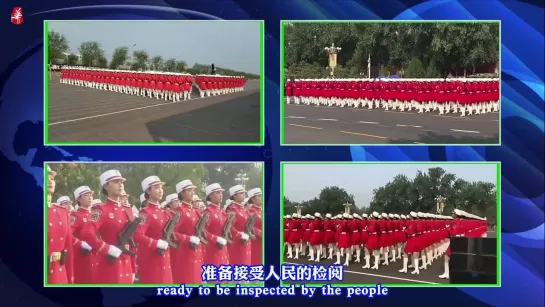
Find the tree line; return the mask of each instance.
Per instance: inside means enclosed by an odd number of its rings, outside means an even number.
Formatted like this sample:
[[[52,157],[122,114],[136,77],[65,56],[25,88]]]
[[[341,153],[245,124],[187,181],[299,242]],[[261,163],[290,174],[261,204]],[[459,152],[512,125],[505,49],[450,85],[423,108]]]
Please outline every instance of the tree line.
[[[211,74],[211,64],[205,64],[195,63],[192,67],[188,67],[187,63],[174,58],[166,59],[159,55],[152,56],[146,50],[132,50],[136,45],[130,47],[126,46],[121,46],[115,49],[109,62],[100,43],[96,41],[83,42],[80,46],[78,50],[81,59],[75,54],[69,52],[68,41],[64,35],[58,32],[50,31],[48,34],[48,60],[50,64],[64,64],[72,66],[78,66],[93,67],[115,69],[128,69],[136,71],[148,70],[196,74]],[[238,71],[231,69],[219,67],[215,67],[216,73],[221,75],[242,76],[251,79],[259,79],[259,75]]]
[[[437,78],[456,74],[461,69],[464,76],[473,73],[477,67],[487,64],[496,64],[499,60],[499,22],[483,23],[322,23],[296,23],[284,23],[284,67],[286,77],[315,78],[328,76],[328,57],[324,49],[333,43],[342,49],[337,56],[338,65],[335,69],[335,77],[367,77],[368,61],[370,55],[372,65],[380,69],[380,75],[387,76],[394,73],[410,78]]]
[[[226,190],[237,184],[242,184],[241,179],[245,176],[245,186],[249,189],[262,186],[262,165],[253,163],[49,163],[50,167],[57,172],[55,193],[53,201],[62,196],[68,196],[73,200],[73,192],[78,186],[87,185],[95,192],[94,197],[105,201],[105,196],[101,194],[99,175],[110,169],[118,169],[126,180],[125,185],[125,190],[129,195],[130,203],[139,208],[139,197],[142,192],[141,181],[149,176],[156,175],[165,183],[164,190],[165,196],[175,192],[175,185],[182,180],[189,179],[197,186],[196,193],[204,200],[204,186],[213,183],[218,183]],[[224,200],[229,199],[228,190],[224,195]]]
[[[459,178],[455,174],[449,173],[440,167],[431,168],[426,172],[418,171],[414,179],[409,178],[403,174],[398,175],[385,185],[373,190],[373,196],[370,204],[356,204],[354,196],[341,187],[332,186],[323,188],[318,196],[310,200],[299,202],[294,202],[284,195],[284,213],[289,214],[297,212],[296,206],[301,206],[302,214],[312,214],[316,212],[338,214],[344,212],[344,203],[351,204],[351,213],[372,213],[373,211],[391,213],[406,214],[410,211],[432,213],[437,213],[437,197],[442,196],[445,200],[444,215],[450,215],[454,209],[459,209],[488,219],[490,223],[495,223],[497,202],[496,187],[495,183],[480,181],[472,182]]]

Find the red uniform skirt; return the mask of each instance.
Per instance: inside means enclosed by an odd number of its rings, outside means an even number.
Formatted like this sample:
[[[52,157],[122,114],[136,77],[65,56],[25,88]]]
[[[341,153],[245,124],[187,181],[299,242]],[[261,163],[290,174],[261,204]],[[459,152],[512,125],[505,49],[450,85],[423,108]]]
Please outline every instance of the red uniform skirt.
[[[369,249],[371,249],[375,250],[380,248],[379,241],[379,235],[377,234],[369,234],[366,247]]]
[[[338,235],[337,239],[338,247],[341,248],[347,248],[351,247],[351,243],[350,234],[346,232],[342,232]]]
[[[326,230],[324,236],[324,243],[326,244],[330,244],[335,242],[335,232],[331,230]]]
[[[352,231],[351,236],[351,245],[358,245],[360,244],[361,236],[359,231]]]
[[[310,240],[311,234],[312,236],[312,231],[309,229],[305,229],[303,236],[303,238],[302,238],[304,242],[309,242]]]
[[[294,230],[290,231],[288,239],[290,240],[288,242],[292,244],[300,243],[301,239],[302,239],[303,233],[301,230]]]
[[[367,231],[360,231],[359,244],[367,244],[369,237],[369,235]]]
[[[386,247],[391,245],[391,234],[387,232],[385,233],[381,233],[379,236],[379,246],[382,247]]]
[[[310,237],[310,241],[309,241],[311,245],[318,245],[323,244],[324,239],[324,235],[322,231],[313,231]]]
[[[420,252],[422,248],[420,242],[421,238],[421,235],[417,235],[417,236],[410,237],[407,239],[407,243],[404,249],[405,253],[411,253]]]

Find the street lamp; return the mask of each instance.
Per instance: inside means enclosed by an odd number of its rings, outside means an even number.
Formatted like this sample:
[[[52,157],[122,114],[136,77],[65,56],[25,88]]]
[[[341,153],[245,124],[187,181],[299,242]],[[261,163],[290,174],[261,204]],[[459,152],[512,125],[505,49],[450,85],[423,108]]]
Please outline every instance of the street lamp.
[[[435,198],[435,199],[437,203],[437,213],[441,215],[444,210],[446,198],[440,195]]]
[[[243,173],[242,171],[236,176],[235,181],[240,184],[245,188],[246,188],[246,183],[247,183],[249,179],[246,173]]]
[[[297,208],[296,209],[296,211],[298,215],[301,215],[302,210],[303,206],[301,205],[297,205],[293,207]]]
[[[347,203],[343,204],[343,205],[345,208],[345,212],[346,214],[350,214],[350,209],[352,205],[353,204]]]
[[[330,71],[330,75],[333,76],[334,72],[335,67],[336,69],[337,63],[337,56],[338,52],[340,52],[342,48],[338,47],[334,47],[336,46],[332,43],[333,44],[329,47],[325,47],[324,49],[327,53],[328,55],[328,59]]]

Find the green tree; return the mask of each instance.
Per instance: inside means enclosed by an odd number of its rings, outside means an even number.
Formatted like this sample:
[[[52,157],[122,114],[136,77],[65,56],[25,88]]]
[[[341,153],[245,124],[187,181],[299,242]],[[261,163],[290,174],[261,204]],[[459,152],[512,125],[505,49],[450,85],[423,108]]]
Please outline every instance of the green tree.
[[[127,61],[129,57],[129,48],[125,46],[121,47],[119,47],[115,49],[113,55],[112,54],[112,59],[110,63],[110,69],[116,69],[120,66],[125,64]]]
[[[67,59],[65,55],[69,50],[68,42],[66,38],[63,34],[53,31],[48,32],[48,60],[50,64],[56,59],[63,59],[61,60]]]
[[[104,64],[104,58],[105,60],[104,52],[99,42],[93,41],[89,42],[83,42],[79,48],[79,52],[81,56],[83,66],[91,67],[95,67],[101,65],[99,64]]]
[[[160,56],[154,56],[151,60],[151,69],[155,71],[161,71],[163,68],[164,62],[162,57]],[[171,71],[170,69],[169,71]]]
[[[146,51],[142,50],[135,50],[133,53],[133,62],[131,66],[131,70],[141,71],[146,70],[148,69],[149,55]]]
[[[74,66],[75,66],[79,64],[79,60],[77,56],[74,54],[69,54],[67,60],[67,65]]]
[[[166,71],[171,72],[177,71],[176,70],[176,59],[172,58],[168,60],[164,63],[163,69]]]

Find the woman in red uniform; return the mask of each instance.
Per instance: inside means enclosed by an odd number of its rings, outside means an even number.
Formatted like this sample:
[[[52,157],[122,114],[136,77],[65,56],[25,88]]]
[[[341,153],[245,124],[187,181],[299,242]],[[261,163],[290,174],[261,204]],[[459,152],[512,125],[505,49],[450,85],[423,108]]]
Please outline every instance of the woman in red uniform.
[[[361,240],[361,236],[360,225],[361,217],[356,213],[354,213],[351,218],[349,227],[351,231],[351,250],[350,252],[351,256],[354,252],[356,252],[356,256],[355,263],[359,263],[361,260],[361,246],[360,244]]]
[[[256,239],[251,241],[251,265],[259,265],[263,264],[262,255],[262,192],[260,188],[255,188],[248,191],[247,195],[248,199],[247,204],[249,213],[256,215],[256,221],[254,225],[254,232]]]
[[[47,165],[48,177],[48,207],[47,218],[48,222],[47,235],[48,244],[47,245],[47,262],[48,284],[74,284],[73,269],[73,249],[72,232],[70,226],[70,219],[68,210],[61,206],[51,203],[51,198],[55,190],[55,180],[56,172],[52,171]]]
[[[77,201],[78,209],[71,214],[70,220],[74,244],[74,284],[90,284],[94,283],[94,273],[96,260],[96,256],[91,247],[87,242],[78,239],[79,236],[84,224],[88,222],[90,218],[91,206],[94,192],[87,186],[81,186],[74,191],[74,199]]]
[[[310,252],[310,256],[309,261],[319,262],[322,256],[323,232],[324,222],[321,214],[317,212],[314,215],[315,218],[311,220],[309,225],[311,233],[309,240]],[[314,256],[315,253],[315,258]]]
[[[284,227],[283,229],[284,233],[283,238],[284,246],[285,250],[287,248],[286,252],[287,254],[287,250],[291,250],[291,246],[289,243],[289,236],[290,232],[289,229],[289,225],[292,219],[290,214],[289,216],[289,214],[284,217]]]
[[[302,241],[302,251],[301,255],[307,255],[306,250],[307,252],[307,247],[310,252],[310,238],[312,234],[310,227],[311,222],[314,218],[312,215],[308,214],[304,216],[303,223],[302,225],[304,230]]]
[[[369,235],[366,247],[373,256],[374,258],[374,263],[372,269],[378,269],[380,254],[380,244],[378,220],[380,218],[380,214],[377,211],[373,212],[368,221],[368,227],[367,225],[368,235]],[[365,268],[370,268],[368,264],[362,267]]]
[[[370,254],[368,249],[366,245],[369,237],[369,234],[367,229],[368,223],[368,215],[364,213],[358,222],[359,224],[360,233],[359,242],[360,250],[362,247],[364,251],[364,255],[365,263],[364,267],[369,267],[370,265]]]
[[[403,273],[407,273],[409,258],[411,255],[414,269],[413,274],[419,274],[419,265],[418,267],[419,254],[417,236],[419,235],[420,227],[418,219],[418,214],[414,212],[410,212],[410,213],[407,217],[407,224],[405,231],[407,238],[407,243],[404,248],[403,255],[403,268],[399,272]]]
[[[345,265],[348,266],[349,262],[349,258],[350,250],[351,246],[350,235],[349,221],[350,215],[345,212],[342,216],[342,220],[339,221],[339,225],[337,228],[337,246],[339,250],[337,250],[337,260],[334,264],[340,264],[340,258],[343,251],[345,255]]]
[[[324,240],[323,242],[327,247],[329,253],[327,259],[332,259],[333,257],[333,253],[335,246],[335,231],[336,229],[334,221],[331,214],[327,213],[325,217],[324,226],[323,231],[324,229]]]

